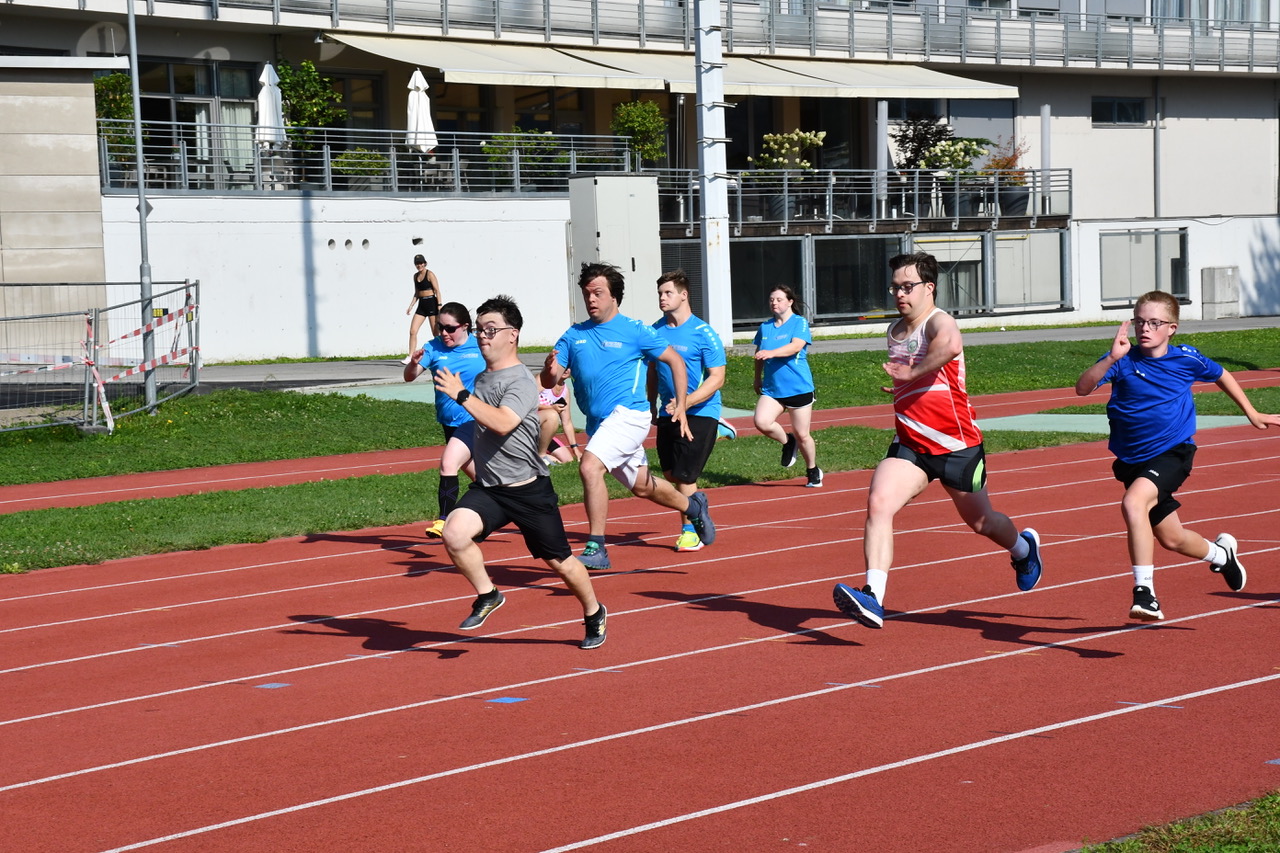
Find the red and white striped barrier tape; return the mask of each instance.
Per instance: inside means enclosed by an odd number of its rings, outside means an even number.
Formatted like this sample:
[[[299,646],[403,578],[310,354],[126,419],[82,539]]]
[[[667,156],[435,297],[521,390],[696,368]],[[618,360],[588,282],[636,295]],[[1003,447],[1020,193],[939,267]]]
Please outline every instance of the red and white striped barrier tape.
[[[148,371],[181,358],[190,353],[196,352],[199,347],[187,347],[160,356],[115,375],[106,380],[107,384],[139,373]]]

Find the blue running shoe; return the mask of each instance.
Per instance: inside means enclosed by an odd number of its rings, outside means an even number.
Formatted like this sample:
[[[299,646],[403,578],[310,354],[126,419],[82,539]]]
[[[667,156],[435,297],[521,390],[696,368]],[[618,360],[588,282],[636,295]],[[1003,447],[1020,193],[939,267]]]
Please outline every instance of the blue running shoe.
[[[701,541],[705,545],[710,545],[714,543],[716,535],[716,529],[709,513],[709,501],[704,491],[698,491],[689,498],[689,504],[686,512],[686,516],[692,524]]]
[[[605,547],[598,543],[589,541],[585,547],[580,557],[581,562],[590,570],[606,570],[612,567]]]
[[[1013,560],[1012,565],[1016,573],[1017,586],[1022,591],[1029,591],[1035,588],[1041,578],[1042,568],[1040,553],[1040,540],[1037,532],[1033,529],[1028,528],[1020,534],[1021,538],[1027,542],[1029,549],[1027,556],[1020,560]]]
[[[833,593],[834,603],[844,615],[868,627],[878,629],[883,627],[884,610],[869,586],[864,586],[863,590],[856,590],[844,584],[836,584]]]

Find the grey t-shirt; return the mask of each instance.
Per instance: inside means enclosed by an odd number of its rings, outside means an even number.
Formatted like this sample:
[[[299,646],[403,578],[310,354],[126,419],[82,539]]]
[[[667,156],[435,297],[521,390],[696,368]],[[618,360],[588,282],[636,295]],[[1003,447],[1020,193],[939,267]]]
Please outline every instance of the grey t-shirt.
[[[476,377],[474,393],[485,402],[496,407],[508,407],[522,418],[520,424],[509,434],[501,435],[476,422],[473,454],[478,482],[486,488],[522,482],[537,476],[547,476],[548,470],[537,451],[540,429],[537,411],[539,388],[528,368],[521,364],[495,371],[487,370]]]

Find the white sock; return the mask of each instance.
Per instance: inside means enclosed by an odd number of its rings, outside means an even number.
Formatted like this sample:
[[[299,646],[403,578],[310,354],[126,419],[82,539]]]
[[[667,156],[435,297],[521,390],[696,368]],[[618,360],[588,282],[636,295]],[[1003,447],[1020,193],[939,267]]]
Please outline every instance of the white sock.
[[[1023,559],[1029,554],[1030,547],[1026,539],[1019,535],[1016,540],[1014,546],[1009,549],[1011,556],[1015,561]]]
[[[1208,546],[1208,552],[1203,559],[1207,562],[1216,567],[1220,567],[1226,564],[1228,555],[1226,550],[1214,542],[1207,542]]]
[[[883,604],[888,575],[887,571],[868,569],[866,573],[866,577],[867,585],[871,587],[873,593],[880,604]]]
[[[1132,567],[1134,578],[1134,586],[1144,586],[1154,591],[1153,579],[1154,577],[1154,565],[1145,565],[1143,566],[1135,565]]]

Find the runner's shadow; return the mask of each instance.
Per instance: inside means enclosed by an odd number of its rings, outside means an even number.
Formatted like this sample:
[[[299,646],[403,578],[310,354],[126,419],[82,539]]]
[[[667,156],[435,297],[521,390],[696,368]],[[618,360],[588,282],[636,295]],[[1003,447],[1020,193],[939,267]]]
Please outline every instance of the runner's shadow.
[[[386,550],[404,551],[438,547],[442,550],[442,546],[432,546],[424,537],[406,534],[343,533],[325,532],[313,532],[305,535],[301,540],[306,544],[321,542],[335,542],[349,544],[371,545]]]
[[[1029,619],[1039,621],[1077,622],[1077,617],[1025,616],[999,613],[950,609],[945,611],[924,613],[898,613],[893,616],[894,621],[976,630],[986,639],[997,642],[1039,647],[1049,647],[1074,652],[1082,658],[1113,658],[1123,656],[1122,652],[1112,651],[1031,639],[1030,635],[1060,635],[1067,638],[1119,630],[1124,627],[1137,627],[1139,623],[1118,626],[1112,625],[1100,626],[1053,627],[1004,621],[1010,619]],[[1168,626],[1174,630],[1192,630],[1178,626]]]
[[[806,623],[813,619],[829,619],[840,614],[832,612],[832,608],[795,608],[746,599],[736,595],[712,594],[704,595],[679,593],[667,591],[651,591],[638,593],[643,596],[659,600],[683,602],[707,612],[738,613],[745,615],[752,622],[773,631],[793,635],[807,643],[821,645],[862,645],[854,641],[833,636],[817,629],[805,627]]]
[[[319,630],[304,628],[285,629],[280,633],[363,639],[361,647],[372,652],[434,652],[442,659],[454,659],[466,653],[466,649],[447,648],[441,649],[416,647],[419,643],[438,644],[450,643],[523,644],[561,643],[565,641],[555,640],[518,639],[477,636],[445,632],[415,630],[405,627],[405,623],[360,616],[344,617],[300,614],[289,616],[290,620],[301,624],[322,626],[332,630]]]

